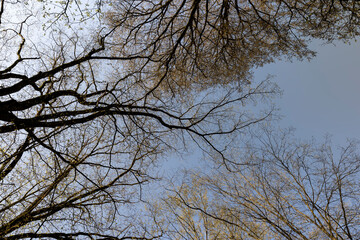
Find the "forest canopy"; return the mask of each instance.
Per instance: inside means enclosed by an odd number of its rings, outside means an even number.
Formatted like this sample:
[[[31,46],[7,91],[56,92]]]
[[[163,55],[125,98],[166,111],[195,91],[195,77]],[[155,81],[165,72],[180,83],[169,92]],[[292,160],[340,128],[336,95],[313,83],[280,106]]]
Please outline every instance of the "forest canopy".
[[[252,78],[252,70],[280,59],[309,59],[316,54],[307,45],[312,39],[320,39],[326,43],[355,39],[359,35],[360,3],[356,1],[248,0],[175,0],[159,1],[128,0],[118,1],[38,0],[16,1],[0,0],[0,7],[0,190],[0,239],[151,239],[169,236],[164,225],[142,219],[142,214],[131,207],[143,204],[142,188],[157,178],[153,173],[170,151],[182,152],[188,146],[197,146],[209,159],[209,164],[216,164],[225,171],[235,171],[240,166],[247,167],[251,162],[238,162],[231,150],[241,138],[241,133],[263,121],[270,121],[273,111],[272,106],[261,112],[251,112],[251,103],[268,100],[279,93],[277,86],[266,79],[258,82]],[[332,228],[329,237],[351,236],[352,226],[357,216],[350,207],[351,222],[344,206],[343,220],[335,222],[342,232]],[[296,224],[296,215],[293,222],[283,220],[292,231],[302,231],[291,227]],[[248,195],[250,201],[255,201],[258,196]],[[254,179],[260,172],[251,172]],[[253,209],[246,209],[251,216]],[[284,233],[285,238],[294,234]]]

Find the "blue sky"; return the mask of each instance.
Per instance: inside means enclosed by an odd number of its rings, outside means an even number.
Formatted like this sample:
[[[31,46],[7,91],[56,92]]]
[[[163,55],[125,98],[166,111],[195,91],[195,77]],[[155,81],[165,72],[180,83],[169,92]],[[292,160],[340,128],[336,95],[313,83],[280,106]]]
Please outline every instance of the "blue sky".
[[[279,124],[281,128],[292,127],[296,128],[295,137],[305,140],[309,140],[314,137],[317,142],[323,142],[325,135],[330,135],[332,141],[335,146],[345,146],[347,139],[360,139],[360,43],[353,42],[351,45],[338,42],[336,45],[323,45],[315,43],[311,45],[312,49],[317,51],[317,56],[310,61],[276,62],[255,70],[255,80],[261,81],[269,74],[274,75],[272,81],[276,82],[283,91],[283,95],[276,101],[277,105],[280,109],[279,112],[283,117]],[[168,164],[166,164],[166,171],[170,176],[181,167],[197,166],[202,156],[200,152],[191,152],[178,156],[168,155]],[[170,168],[174,170],[169,172]]]
[[[310,61],[279,62],[273,64],[267,65],[262,68],[255,70],[255,79],[263,78],[268,74],[275,75],[273,79],[280,87],[284,92],[282,97],[277,102],[280,109],[280,113],[283,117],[280,125],[283,127],[295,127],[296,131],[296,136],[306,139],[313,137],[320,140],[328,133],[332,136],[333,143],[338,144],[344,144],[347,138],[360,138],[360,43],[352,42],[351,45],[338,42],[336,45],[322,45],[314,43],[310,47],[318,52],[317,56]]]

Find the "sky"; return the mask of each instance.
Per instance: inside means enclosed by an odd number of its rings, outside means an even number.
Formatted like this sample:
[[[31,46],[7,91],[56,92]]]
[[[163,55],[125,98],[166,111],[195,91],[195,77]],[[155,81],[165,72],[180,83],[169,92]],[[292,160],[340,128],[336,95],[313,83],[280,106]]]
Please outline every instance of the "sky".
[[[278,114],[283,117],[279,123],[281,128],[285,128],[290,127],[295,128],[295,137],[304,140],[308,140],[315,139],[316,142],[322,142],[326,136],[330,136],[334,147],[346,146],[347,139],[360,139],[360,43],[352,42],[350,45],[339,42],[334,45],[322,45],[318,43],[311,44],[311,49],[317,51],[317,56],[310,61],[276,62],[254,70],[254,75],[255,81],[260,81],[265,79],[268,74],[273,75],[272,81],[278,84],[283,92],[282,96],[276,100],[276,105],[279,109]],[[197,166],[203,155],[199,152],[193,152],[180,156],[168,156],[170,165],[166,165],[165,172],[169,172],[169,168],[174,169],[168,174],[171,175],[181,167]]]
[[[314,138],[320,140],[328,134],[332,137],[332,142],[337,145],[341,145],[345,144],[347,139],[360,139],[360,43],[354,42],[350,44],[339,43],[329,45],[323,45],[316,43],[311,44],[311,49],[317,51],[317,56],[310,61],[279,62],[267,65],[254,71],[256,79],[262,79],[268,74],[274,75],[273,79],[283,91],[283,96],[277,101],[277,105],[280,109],[279,113],[283,116],[280,125],[282,127],[294,127],[296,130],[296,136],[305,139]]]

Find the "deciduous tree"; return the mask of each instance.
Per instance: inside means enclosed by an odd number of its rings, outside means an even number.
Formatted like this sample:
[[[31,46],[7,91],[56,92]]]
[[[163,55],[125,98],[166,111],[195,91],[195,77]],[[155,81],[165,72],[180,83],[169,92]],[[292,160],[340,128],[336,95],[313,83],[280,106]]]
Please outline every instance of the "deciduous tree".
[[[332,5],[322,1],[226,1],[115,1],[111,3],[104,1],[14,1],[0,0],[0,136],[1,140],[0,183],[0,239],[50,238],[55,239],[94,238],[102,239],[151,238],[154,234],[147,228],[135,224],[129,209],[120,208],[141,200],[141,185],[152,179],[148,171],[163,152],[194,142],[215,152],[226,162],[224,151],[228,142],[222,136],[236,133],[270,115],[271,110],[262,115],[247,115],[243,108],[248,102],[277,93],[276,88],[264,81],[258,84],[250,82],[250,70],[281,57],[307,58],[313,54],[305,45],[307,36],[330,40],[342,38],[348,39],[358,35],[358,1],[332,1]]]
[[[239,165],[230,172],[224,168],[218,168],[210,173],[195,173],[189,174],[187,180],[179,187],[173,187],[168,196],[161,202],[156,210],[157,221],[167,232],[166,236],[172,239],[358,239],[360,235],[359,223],[360,217],[359,207],[360,201],[360,191],[359,187],[360,165],[356,142],[351,142],[343,148],[334,150],[328,140],[324,144],[318,145],[313,143],[300,143],[289,137],[288,132],[281,134],[266,130],[263,135],[244,149],[238,160]]]

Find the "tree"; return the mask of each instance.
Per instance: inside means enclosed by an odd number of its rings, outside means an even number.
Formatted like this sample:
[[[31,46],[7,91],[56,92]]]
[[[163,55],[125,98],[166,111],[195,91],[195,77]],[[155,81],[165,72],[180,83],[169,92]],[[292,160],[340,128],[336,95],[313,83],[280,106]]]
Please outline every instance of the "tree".
[[[114,9],[108,16],[110,22],[114,28],[115,38],[114,52],[123,56],[130,56],[140,59],[131,65],[139,74],[138,79],[148,79],[150,86],[160,90],[167,89],[178,92],[197,89],[203,89],[218,84],[227,84],[233,82],[238,82],[244,86],[251,78],[251,69],[256,68],[280,58],[297,59],[311,58],[315,53],[308,49],[306,45],[309,39],[319,38],[328,42],[341,39],[346,40],[356,37],[359,33],[359,1],[315,1],[281,0],[272,1],[258,0],[225,0],[219,1],[203,0],[175,0],[148,2],[147,1],[114,1]]]
[[[287,130],[282,133],[266,130],[258,139],[251,142],[239,157],[238,165],[230,172],[224,168],[218,169],[210,173],[195,173],[189,174],[187,180],[180,187],[172,188],[157,210],[158,223],[162,223],[170,239],[358,239],[360,235],[359,223],[360,219],[359,205],[360,201],[360,190],[359,186],[360,164],[356,142],[351,142],[345,147],[338,150],[333,150],[328,139],[324,144],[318,145],[313,143],[300,143],[292,139]]]
[[[0,77],[1,81],[0,126],[1,146],[0,185],[1,189],[0,212],[0,239],[50,238],[55,239],[91,238],[106,239],[151,238],[155,235],[146,226],[138,225],[129,205],[141,201],[141,187],[153,178],[149,174],[153,164],[163,152],[193,138],[211,146],[211,136],[230,133],[260,120],[256,117],[239,116],[243,113],[237,102],[245,103],[259,95],[276,93],[274,89],[265,83],[242,90],[223,88],[216,97],[212,96],[213,89],[182,101],[164,92],[162,96],[157,95],[147,81],[137,79],[145,70],[139,72],[127,67],[139,60],[142,56],[115,56],[110,42],[112,30],[103,29],[102,19],[82,18],[99,16],[99,6],[94,6],[95,10],[87,9],[88,5],[72,1],[60,3],[44,1],[10,3],[2,0],[1,31],[2,53]],[[234,121],[229,127],[219,121],[228,117]],[[97,31],[91,32],[83,27],[92,24]],[[79,8],[79,14],[74,10],[74,6]]]
[[[354,1],[339,1],[328,4],[318,0],[314,4],[298,1],[280,1],[269,4],[264,1],[235,2],[189,1],[117,1],[113,3],[104,1],[11,1],[1,0],[0,5],[1,56],[0,61],[0,136],[1,140],[0,185],[0,239],[50,238],[55,239],[93,238],[104,239],[151,238],[157,236],[146,226],[136,225],[128,205],[141,200],[141,186],[152,179],[149,173],[155,161],[166,151],[194,141],[202,147],[221,155],[226,163],[225,149],[228,143],[223,136],[233,134],[269,116],[271,111],[259,116],[247,114],[243,106],[252,101],[278,92],[273,85],[263,82],[258,85],[249,81],[249,70],[283,56],[304,58],[313,55],[305,46],[306,36],[330,39],[348,39],[358,35],[357,15],[358,3]]]

